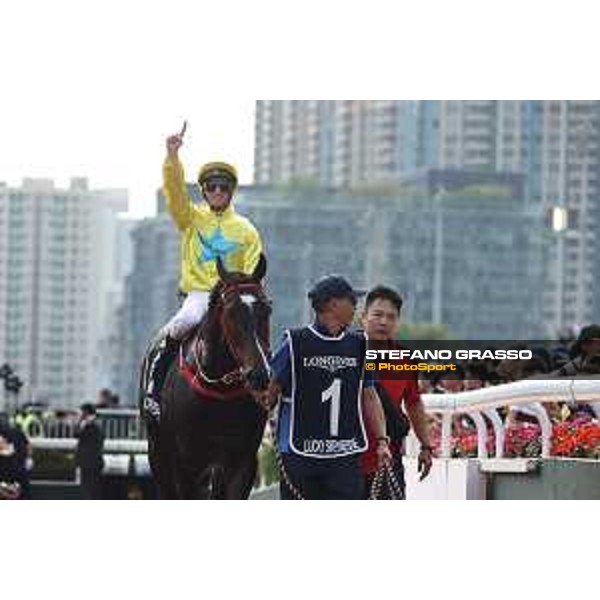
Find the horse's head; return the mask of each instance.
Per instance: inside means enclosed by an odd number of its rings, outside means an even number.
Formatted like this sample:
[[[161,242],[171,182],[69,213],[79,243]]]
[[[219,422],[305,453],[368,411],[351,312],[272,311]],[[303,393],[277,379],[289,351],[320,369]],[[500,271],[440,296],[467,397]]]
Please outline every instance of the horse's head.
[[[271,304],[261,284],[266,272],[266,260],[262,254],[252,275],[226,271],[221,259],[217,258],[217,268],[220,280],[212,291],[209,307],[209,318],[220,325],[224,344],[234,360],[245,375],[252,389],[263,390],[268,386],[269,372],[267,360],[269,353],[269,323],[271,311]]]

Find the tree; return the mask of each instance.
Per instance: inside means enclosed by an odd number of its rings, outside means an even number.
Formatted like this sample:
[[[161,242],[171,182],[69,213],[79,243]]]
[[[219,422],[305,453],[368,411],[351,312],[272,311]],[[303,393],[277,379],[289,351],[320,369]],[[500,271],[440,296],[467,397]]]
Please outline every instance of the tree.
[[[447,325],[442,325],[426,323],[417,323],[413,324],[401,324],[398,335],[398,339],[403,340],[442,340],[453,339],[449,334]]]

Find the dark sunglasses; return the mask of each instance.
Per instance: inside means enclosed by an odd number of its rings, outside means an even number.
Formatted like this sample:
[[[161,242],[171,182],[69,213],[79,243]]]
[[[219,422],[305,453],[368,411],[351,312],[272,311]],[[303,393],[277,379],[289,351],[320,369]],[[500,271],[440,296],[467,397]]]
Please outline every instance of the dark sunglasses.
[[[212,193],[219,189],[224,193],[231,193],[232,187],[229,182],[209,182],[211,181],[205,183],[205,188],[207,192]]]

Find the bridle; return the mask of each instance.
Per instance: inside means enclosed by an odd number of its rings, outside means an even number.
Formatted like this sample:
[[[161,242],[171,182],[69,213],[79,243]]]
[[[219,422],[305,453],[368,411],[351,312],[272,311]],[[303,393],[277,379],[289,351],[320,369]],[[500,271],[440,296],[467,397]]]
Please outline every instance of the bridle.
[[[257,367],[243,366],[243,361],[233,341],[234,335],[232,329],[232,325],[225,317],[226,312],[225,308],[234,296],[239,300],[242,295],[247,294],[252,296],[270,310],[271,304],[260,282],[223,282],[220,287],[215,289],[210,300],[209,315],[214,311],[212,318],[219,323],[223,336],[223,340],[236,366],[219,377],[210,377],[206,374],[198,348],[204,344],[201,335],[192,345],[192,355],[195,367],[196,373],[191,375],[194,386],[205,395],[216,398],[237,397],[247,393],[250,388],[248,378]],[[257,332],[257,343],[260,351],[265,357],[269,355],[269,322],[267,317],[263,332]],[[181,364],[185,371],[185,364],[182,347]]]
[[[241,283],[224,283],[221,288],[218,295],[220,303],[217,309],[217,318],[219,319],[224,336],[225,342],[230,352],[238,364],[242,364],[242,360],[236,350],[235,346],[232,342],[232,337],[231,324],[225,320],[225,306],[234,294],[239,298],[245,294],[253,295],[259,302],[270,310],[271,303],[267,297],[261,284],[256,282],[243,282]],[[270,351],[269,342],[268,319],[266,323],[266,328],[259,337],[257,341],[262,351],[268,355]]]

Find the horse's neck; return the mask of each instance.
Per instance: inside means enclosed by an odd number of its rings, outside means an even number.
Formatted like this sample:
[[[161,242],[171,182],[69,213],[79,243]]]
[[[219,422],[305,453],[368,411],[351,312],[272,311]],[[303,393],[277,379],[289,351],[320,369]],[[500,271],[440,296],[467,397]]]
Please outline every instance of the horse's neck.
[[[191,343],[190,348],[194,354],[195,359],[199,364],[203,372],[210,377],[217,377],[233,368],[233,361],[227,348],[221,327],[218,322],[207,315],[206,320],[201,323],[196,332]]]

